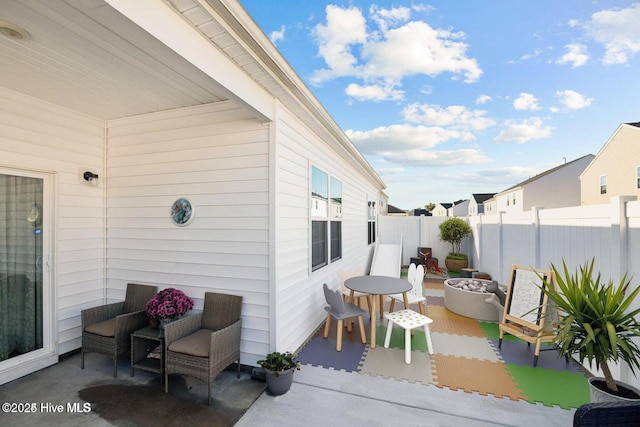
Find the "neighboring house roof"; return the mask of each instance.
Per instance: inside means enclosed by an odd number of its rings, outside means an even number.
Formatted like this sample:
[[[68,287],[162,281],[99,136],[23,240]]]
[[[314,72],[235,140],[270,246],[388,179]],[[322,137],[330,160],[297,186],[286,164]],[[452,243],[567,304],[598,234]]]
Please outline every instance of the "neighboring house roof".
[[[624,123],[618,126],[618,127],[612,135],[602,147],[591,162],[584,170],[580,176],[580,180],[584,176],[591,167],[591,166],[595,164],[598,159],[606,149],[616,138],[616,136],[624,126],[631,126],[638,129],[633,129],[633,131],[640,132],[640,122],[635,123]]]
[[[428,216],[432,216],[432,213],[430,212],[425,209],[414,209],[413,212],[413,216],[422,216],[420,215]]]
[[[405,213],[407,212],[394,206],[390,204],[388,204],[388,207],[387,212],[391,214],[394,213]]]
[[[439,203],[443,208],[448,209],[452,207],[453,205],[453,203]]]
[[[495,195],[501,195],[505,193],[521,187],[524,187],[529,184],[543,177],[553,173],[575,162],[577,162],[589,156],[593,157],[592,153],[571,161],[545,171],[533,177],[521,182],[498,193]]]
[[[475,193],[477,194],[472,194],[472,197],[478,205],[483,203],[487,200],[493,197],[496,193]]]

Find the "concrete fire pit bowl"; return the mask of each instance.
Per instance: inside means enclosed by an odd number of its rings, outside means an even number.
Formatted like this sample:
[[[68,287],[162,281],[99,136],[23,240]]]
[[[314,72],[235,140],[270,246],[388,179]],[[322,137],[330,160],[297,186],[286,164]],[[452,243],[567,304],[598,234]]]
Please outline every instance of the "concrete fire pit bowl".
[[[494,294],[485,290],[486,286],[491,284],[491,280],[463,278],[453,278],[444,281],[444,303],[446,308],[455,313],[464,316],[484,321],[499,322],[499,311],[494,304],[484,302]],[[467,289],[456,287],[466,285]],[[502,286],[499,287],[504,290]]]

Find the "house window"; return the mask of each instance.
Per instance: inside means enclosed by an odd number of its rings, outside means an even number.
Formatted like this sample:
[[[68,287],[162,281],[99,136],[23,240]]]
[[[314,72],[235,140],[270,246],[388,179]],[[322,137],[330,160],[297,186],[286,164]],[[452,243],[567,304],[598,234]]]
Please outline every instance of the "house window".
[[[330,181],[331,206],[330,219],[330,226],[331,246],[330,248],[331,262],[341,259],[342,255],[342,185],[341,181],[331,176]]]
[[[600,175],[600,194],[606,194],[607,192],[607,177],[606,175],[602,175],[601,177]]]
[[[637,184],[637,188],[640,189],[640,167],[639,165],[636,169],[636,176]]]
[[[368,244],[375,243],[376,239],[376,225],[377,217],[376,204],[375,200],[369,198],[367,204],[367,212],[368,234]]]
[[[317,168],[312,166],[311,177],[311,265],[312,272],[341,258],[342,254],[342,185],[340,181]]]

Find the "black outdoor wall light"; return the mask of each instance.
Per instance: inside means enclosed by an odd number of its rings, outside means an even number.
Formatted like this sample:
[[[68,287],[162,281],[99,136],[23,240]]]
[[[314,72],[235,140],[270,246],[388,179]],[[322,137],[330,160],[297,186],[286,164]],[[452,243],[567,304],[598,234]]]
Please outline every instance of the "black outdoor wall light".
[[[94,179],[96,179],[100,176],[97,176],[99,175],[89,171],[85,171],[83,175],[84,180],[90,182]]]

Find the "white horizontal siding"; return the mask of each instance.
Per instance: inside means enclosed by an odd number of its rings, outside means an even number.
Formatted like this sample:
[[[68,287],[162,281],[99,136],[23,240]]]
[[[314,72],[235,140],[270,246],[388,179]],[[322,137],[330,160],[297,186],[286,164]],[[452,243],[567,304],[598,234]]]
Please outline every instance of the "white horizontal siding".
[[[257,360],[260,351],[268,342],[268,276],[269,200],[268,127],[261,124],[230,102],[223,103],[163,112],[109,122],[107,221],[107,290],[109,298],[122,299],[127,282],[153,284],[161,288],[178,287],[195,300],[196,308],[202,308],[204,293],[209,291],[243,295],[242,364]],[[170,220],[170,207],[178,197],[188,197],[194,205],[194,220],[186,227],[175,226]]]
[[[586,205],[608,203],[611,197],[619,195],[634,195],[640,198],[640,190],[637,186],[637,173],[636,169],[640,164],[640,128],[631,125],[623,124],[617,130],[585,171],[581,181],[582,203]],[[601,175],[606,175],[607,194],[600,194],[600,179]]]
[[[57,324],[57,352],[63,353],[80,347],[80,310],[85,307],[94,306],[103,303],[104,236],[103,217],[104,204],[103,179],[98,179],[98,185],[87,185],[80,176],[84,170],[91,170],[103,178],[104,122],[39,100],[4,88],[0,87],[0,166],[18,169],[51,172],[55,182],[54,219],[56,243],[51,262],[55,267],[51,282],[54,289]],[[49,324],[54,319],[45,319]]]
[[[368,196],[378,198],[379,190],[371,185],[346,158],[346,154],[335,152],[327,142],[311,131],[290,112],[281,106],[275,127],[276,141],[276,255],[275,292],[271,301],[275,306],[271,312],[277,315],[272,324],[272,335],[273,345],[278,351],[297,350],[320,324],[327,313],[322,309],[325,304],[321,286],[325,282],[334,287],[340,285],[336,274],[339,269],[365,268],[368,259],[366,205]],[[343,258],[310,274],[309,170],[311,166],[316,166],[342,182],[343,210],[342,230]]]

